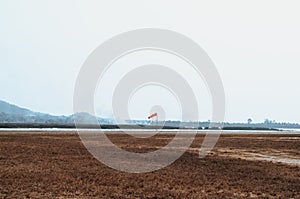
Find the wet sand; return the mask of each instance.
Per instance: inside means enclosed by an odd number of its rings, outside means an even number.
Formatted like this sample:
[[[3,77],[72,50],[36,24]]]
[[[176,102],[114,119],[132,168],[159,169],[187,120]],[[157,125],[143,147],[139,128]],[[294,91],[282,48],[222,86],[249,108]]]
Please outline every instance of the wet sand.
[[[166,168],[145,174],[133,174],[116,171],[97,161],[86,149],[81,142],[79,136],[73,133],[52,133],[32,134],[28,132],[14,134],[2,132],[0,136],[0,198],[131,198],[260,198],[300,198],[300,134],[278,135],[222,135],[213,151],[203,159],[198,158],[198,151],[204,136],[198,135],[189,149],[182,157]],[[174,136],[169,134],[165,135],[157,135],[147,139],[140,139],[122,134],[111,134],[107,136],[119,147],[129,151],[140,152],[154,151],[168,143]]]

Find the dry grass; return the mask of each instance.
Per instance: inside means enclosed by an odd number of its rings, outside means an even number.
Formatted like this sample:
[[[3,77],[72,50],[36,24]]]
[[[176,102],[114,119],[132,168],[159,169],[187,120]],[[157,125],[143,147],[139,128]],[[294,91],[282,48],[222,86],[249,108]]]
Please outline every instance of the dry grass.
[[[299,135],[271,135],[265,136],[244,135],[222,136],[212,154],[204,159],[199,159],[193,148],[200,147],[203,136],[198,136],[192,145],[190,150],[174,163],[166,168],[154,172],[143,174],[130,174],[111,169],[96,160],[85,148],[77,135],[73,134],[42,134],[23,134],[7,135],[1,134],[0,139],[0,198],[122,198],[242,198],[256,197],[261,198],[300,198],[300,167],[286,164],[242,158],[228,155],[222,150],[227,149],[232,151],[237,150],[246,150],[254,152],[277,150],[300,159],[300,142]],[[172,139],[172,135],[160,135],[147,140],[137,139],[124,135],[109,135],[110,139],[121,147],[129,151],[142,152],[153,150],[166,144]]]

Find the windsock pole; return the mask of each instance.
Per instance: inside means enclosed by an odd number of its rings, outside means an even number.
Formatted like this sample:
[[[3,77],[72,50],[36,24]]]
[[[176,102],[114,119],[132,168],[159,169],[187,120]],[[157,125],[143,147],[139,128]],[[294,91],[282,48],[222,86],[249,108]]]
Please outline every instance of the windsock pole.
[[[156,124],[158,127],[158,114],[156,113],[151,114],[149,117],[148,115],[148,119],[150,119],[156,117]]]

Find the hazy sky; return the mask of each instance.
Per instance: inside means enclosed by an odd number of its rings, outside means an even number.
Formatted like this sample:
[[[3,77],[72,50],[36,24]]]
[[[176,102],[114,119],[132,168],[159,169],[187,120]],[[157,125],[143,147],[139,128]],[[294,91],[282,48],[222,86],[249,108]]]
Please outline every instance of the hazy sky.
[[[186,35],[202,46],[214,62],[222,78],[226,95],[226,121],[246,121],[249,116],[256,122],[262,121],[266,118],[282,121],[300,122],[300,80],[299,76],[300,66],[300,1],[278,1],[273,0],[231,1],[191,1],[159,0],[145,1],[141,0],[121,1],[77,1],[71,0],[57,1],[53,0],[45,1],[28,1],[2,0],[0,4],[0,99],[37,111],[55,114],[73,114],[73,95],[75,80],[82,64],[91,52],[100,44],[115,35],[135,29],[148,27],[169,29]],[[133,117],[141,117],[137,111],[142,104],[151,102],[143,102],[143,93],[138,93],[134,99],[134,103],[130,105]],[[102,100],[96,110],[103,116],[110,116],[109,101]],[[149,88],[143,92],[162,92],[162,104],[171,105],[177,103],[173,100],[166,100],[168,94],[154,88]],[[165,107],[171,118],[177,118],[178,110],[174,107]],[[204,108],[201,119],[208,119],[209,110]],[[206,99],[202,101],[205,108],[210,106]],[[162,54],[159,59],[165,61]],[[125,59],[119,63],[127,63]]]

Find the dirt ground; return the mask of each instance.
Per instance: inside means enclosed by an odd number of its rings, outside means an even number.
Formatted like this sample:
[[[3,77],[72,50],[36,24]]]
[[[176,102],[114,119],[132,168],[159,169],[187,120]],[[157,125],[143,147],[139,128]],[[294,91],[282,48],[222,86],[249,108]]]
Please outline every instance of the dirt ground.
[[[149,173],[139,174],[133,174],[117,171],[106,166],[98,161],[86,150],[77,134],[66,133],[58,134],[31,134],[27,133],[21,134],[13,134],[9,132],[0,135],[0,198],[251,198],[300,198],[300,135],[222,135],[212,153],[203,159],[198,158],[197,149],[201,146],[203,135],[197,136],[190,148],[182,157],[166,168]],[[152,151],[167,144],[174,136],[170,135],[157,135],[148,139],[137,139],[127,135],[115,134],[108,137],[120,147],[129,151],[141,152]]]

